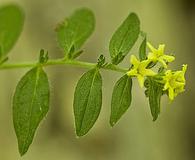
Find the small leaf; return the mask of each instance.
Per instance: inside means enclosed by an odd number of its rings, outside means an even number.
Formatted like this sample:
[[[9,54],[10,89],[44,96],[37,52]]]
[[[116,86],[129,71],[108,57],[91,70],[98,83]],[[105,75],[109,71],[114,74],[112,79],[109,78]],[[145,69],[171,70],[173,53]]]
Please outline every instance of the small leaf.
[[[47,62],[49,58],[48,54],[48,50],[47,52],[43,49],[41,49],[40,52],[39,59],[39,63],[43,64]]]
[[[144,60],[148,59],[147,58],[146,51],[146,43],[147,41],[146,34],[143,34],[143,40],[139,49],[139,57],[141,61]]]
[[[126,75],[125,75],[119,79],[116,83],[114,87],[113,93],[112,95],[111,108],[110,125],[113,126],[116,124],[121,117],[127,110],[130,106],[132,98],[132,92],[131,94],[132,86],[132,79]]]
[[[103,67],[101,66],[105,65],[105,60],[106,60],[104,55],[102,54],[101,54],[98,59],[97,65],[100,67]]]
[[[153,79],[151,78],[149,78],[147,79],[149,84],[148,91],[147,90],[148,94],[150,107],[151,113],[153,117],[153,121],[157,120],[158,117],[160,113],[160,105],[161,97],[163,94],[163,87]]]
[[[10,4],[12,5],[7,5],[0,8],[0,49],[1,47],[0,61],[5,58],[7,54],[12,48],[16,42],[22,30],[24,21],[24,14],[20,7],[19,7],[16,5]]]
[[[72,57],[74,59],[80,56],[84,51],[82,50],[78,50],[77,53],[76,51]]]
[[[86,8],[82,8],[75,11],[70,17],[71,18],[66,19],[64,23],[60,25],[57,29],[57,36],[60,47],[64,50],[64,52],[67,57],[71,58],[75,57],[75,52],[79,52],[78,51],[84,43],[90,36],[94,30],[95,26],[95,19],[94,15],[92,11]]]
[[[14,126],[18,142],[19,151],[22,157],[27,151],[33,140],[34,135],[37,128],[41,121],[46,115],[48,111],[49,107],[49,86],[48,79],[46,74],[41,67],[36,67],[31,70],[24,75],[18,84],[13,98],[13,118]]]
[[[74,105],[73,103],[75,120],[76,132],[77,136],[82,136],[84,135],[92,128],[98,117],[101,109],[102,101],[102,79],[100,74],[98,68],[96,68],[89,71],[82,76],[78,82],[76,88],[74,95]]]
[[[117,30],[112,37],[110,43],[109,47],[111,59],[113,64],[117,64],[121,62],[123,59],[129,52],[137,40],[140,32],[140,22],[138,16],[134,13],[130,13],[129,15],[119,28]]]

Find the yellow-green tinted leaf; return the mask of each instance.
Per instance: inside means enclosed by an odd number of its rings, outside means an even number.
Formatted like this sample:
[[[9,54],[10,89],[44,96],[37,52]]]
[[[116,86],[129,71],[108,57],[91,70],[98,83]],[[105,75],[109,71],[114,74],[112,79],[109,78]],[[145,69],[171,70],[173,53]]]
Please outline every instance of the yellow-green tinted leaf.
[[[153,79],[151,78],[146,79],[148,80],[148,92],[149,102],[151,113],[153,117],[153,121],[157,120],[158,117],[160,113],[160,107],[161,97],[163,94],[163,87]]]
[[[32,143],[35,132],[38,126],[41,121],[46,115],[48,111],[49,107],[49,85],[47,76],[43,69],[39,67],[36,67],[31,70],[25,74],[17,85],[13,100],[13,118],[14,126],[16,134],[18,141],[18,145],[20,154],[23,155],[26,153],[31,143]]]
[[[86,8],[82,8],[77,10],[72,14],[72,15],[63,22],[57,30],[57,36],[60,47],[64,50],[64,53],[68,55],[69,59],[70,58],[76,57],[73,55],[79,50],[86,40],[87,40],[94,30],[95,24],[95,19],[94,15],[92,11]]]
[[[116,124],[121,117],[127,110],[130,107],[132,96],[131,92],[132,88],[132,79],[126,75],[125,75],[119,79],[116,83],[114,87],[113,93],[112,95],[111,108],[110,125],[113,126]]]
[[[139,51],[139,58],[142,62],[142,60],[146,60],[147,59],[146,50],[146,43],[147,41],[146,34],[143,34],[143,40],[140,46]]]
[[[7,53],[9,52],[16,42],[22,30],[24,21],[24,14],[20,7],[16,6],[18,5],[8,5],[1,7],[0,8],[0,54],[0,60],[1,60],[6,57]]]
[[[83,75],[78,82],[74,95],[74,105],[73,103],[74,109],[75,123],[77,136],[82,136],[84,135],[92,128],[98,117],[101,109],[102,101],[102,79],[98,69],[92,69]]]
[[[140,22],[138,16],[134,13],[130,13],[129,15],[122,24],[117,30],[112,37],[110,43],[109,47],[111,59],[113,64],[117,64],[121,62],[123,59],[129,52],[137,40],[138,37],[140,32]]]

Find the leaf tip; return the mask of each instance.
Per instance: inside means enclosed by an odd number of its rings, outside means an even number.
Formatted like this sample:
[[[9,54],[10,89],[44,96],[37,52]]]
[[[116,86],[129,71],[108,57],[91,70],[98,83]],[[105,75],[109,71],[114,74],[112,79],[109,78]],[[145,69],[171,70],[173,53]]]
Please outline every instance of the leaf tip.
[[[21,157],[25,155],[28,150],[29,147],[24,147],[22,144],[21,147],[19,143],[19,152]]]
[[[111,121],[110,120],[110,125],[112,129],[116,123],[117,122]]]
[[[116,124],[118,121],[117,119],[110,118],[110,126],[113,128]]]
[[[138,17],[137,13],[133,12],[130,12],[129,15],[129,17],[135,17],[136,18],[138,23],[140,23],[139,17]]]
[[[21,157],[25,155],[26,152],[20,151],[19,152]]]
[[[157,116],[153,116],[153,122],[155,122],[158,118],[158,114]]]
[[[80,138],[87,134],[87,132],[82,132],[81,130],[77,130],[76,133],[77,138]]]

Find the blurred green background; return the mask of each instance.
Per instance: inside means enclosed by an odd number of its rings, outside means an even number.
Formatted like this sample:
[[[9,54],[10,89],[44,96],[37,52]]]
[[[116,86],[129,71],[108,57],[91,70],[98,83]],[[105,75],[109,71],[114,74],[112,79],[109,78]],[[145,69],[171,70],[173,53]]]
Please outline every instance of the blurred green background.
[[[16,2],[24,8],[26,15],[26,19],[24,29],[15,47],[10,53],[10,62],[19,62],[37,59],[40,48],[48,49],[51,58],[57,58],[63,56],[57,45],[54,29],[57,23],[69,15],[77,8],[85,6],[91,8],[94,12],[96,16],[96,31],[84,46],[85,53],[80,58],[80,59],[92,62],[96,61],[100,53],[104,53],[109,59],[108,46],[109,40],[116,29],[128,14],[129,12],[134,11],[139,15],[142,25],[142,30],[148,33],[148,40],[157,46],[160,42],[166,44],[167,53],[174,53],[176,56],[176,61],[171,67],[176,69],[180,69],[182,64],[188,63],[186,92],[180,95],[171,104],[165,96],[162,102],[162,112],[158,120],[154,123],[151,116],[147,100],[144,96],[143,90],[139,88],[137,81],[134,81],[132,106],[118,124],[112,130],[109,124],[110,106],[111,94],[113,86],[116,81],[121,75],[112,72],[102,71],[104,81],[103,92],[103,104],[100,116],[95,126],[88,135],[79,139],[75,137],[72,105],[74,89],[77,81],[81,75],[85,70],[72,67],[51,67],[46,69],[49,76],[51,88],[51,95],[50,112],[39,128],[33,143],[28,152],[24,157],[20,158],[17,147],[17,143],[12,122],[12,111],[11,104],[13,92],[18,81],[28,69],[10,70],[0,70],[0,79],[0,160],[52,160],[56,159],[71,160],[185,160],[195,160],[195,100],[194,96],[195,92],[195,78],[193,70],[195,67],[194,59],[195,27],[195,0],[151,0],[149,1],[143,0],[49,0],[0,0],[0,6],[9,2]],[[129,63],[129,55],[122,65],[127,67]],[[135,46],[131,53],[136,53],[137,49]]]

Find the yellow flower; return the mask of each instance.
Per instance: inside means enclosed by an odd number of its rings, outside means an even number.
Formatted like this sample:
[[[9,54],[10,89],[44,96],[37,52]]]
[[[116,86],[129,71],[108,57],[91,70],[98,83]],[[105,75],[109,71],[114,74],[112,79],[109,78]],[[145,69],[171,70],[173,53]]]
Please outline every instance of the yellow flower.
[[[173,56],[166,55],[164,54],[165,44],[163,44],[159,45],[158,49],[154,48],[148,41],[147,44],[148,48],[152,51],[150,53],[149,51],[148,58],[149,59],[154,62],[154,63],[159,62],[163,65],[164,68],[167,68],[167,64],[165,63],[170,62],[171,62],[175,60],[175,57]]]
[[[176,97],[179,93],[184,92],[184,88],[186,83],[185,77],[185,73],[187,69],[187,65],[183,65],[182,70],[180,71],[172,72],[171,70],[167,70],[165,73],[165,76],[163,78],[163,82],[165,83],[164,88],[163,90],[167,90],[168,92],[169,99],[172,100]]]
[[[152,61],[148,60],[145,60],[140,62],[136,57],[137,56],[132,55],[130,61],[133,66],[127,73],[128,76],[136,76],[138,79],[138,81],[141,87],[145,86],[144,85],[144,77],[147,76],[152,76],[156,75],[156,73],[150,69],[147,69],[148,64]]]

